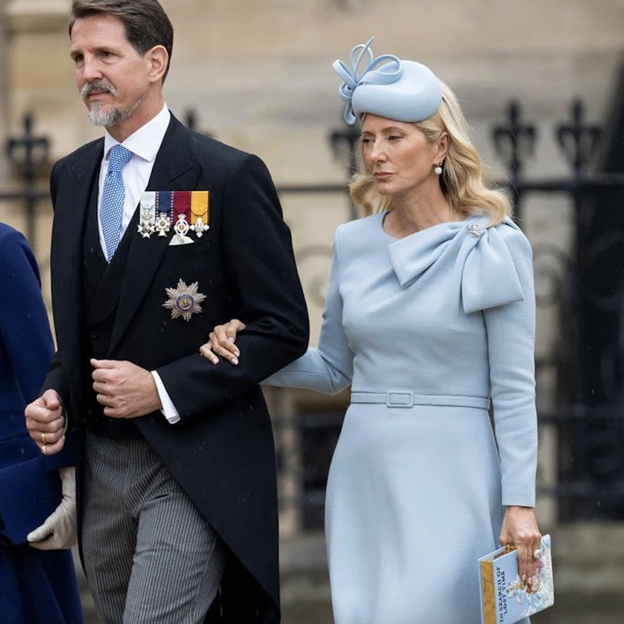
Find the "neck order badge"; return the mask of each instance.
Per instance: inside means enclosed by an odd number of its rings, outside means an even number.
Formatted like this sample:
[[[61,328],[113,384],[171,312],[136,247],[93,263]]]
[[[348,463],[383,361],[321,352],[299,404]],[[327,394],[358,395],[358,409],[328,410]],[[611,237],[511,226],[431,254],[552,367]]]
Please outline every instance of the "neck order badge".
[[[125,194],[122,171],[126,164],[131,160],[133,153],[118,143],[111,148],[109,156],[109,166],[104,182],[100,213],[101,226],[106,246],[107,261],[110,262],[119,244],[121,224],[124,206]]]

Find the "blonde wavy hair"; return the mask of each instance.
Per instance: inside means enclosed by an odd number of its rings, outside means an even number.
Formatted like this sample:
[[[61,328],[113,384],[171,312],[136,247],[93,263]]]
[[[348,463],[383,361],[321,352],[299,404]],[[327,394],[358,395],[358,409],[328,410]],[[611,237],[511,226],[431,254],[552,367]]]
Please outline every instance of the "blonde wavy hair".
[[[493,188],[486,175],[485,168],[471,138],[471,131],[455,95],[447,85],[442,82],[442,102],[438,110],[426,120],[413,123],[417,128],[421,130],[429,141],[436,142],[445,131],[450,136],[450,145],[443,167],[443,172],[440,178],[441,189],[454,212],[463,217],[476,213],[486,214],[490,219],[489,225],[496,225],[512,213],[511,204],[505,190]],[[359,170],[353,177],[349,186],[351,197],[354,203],[365,216],[381,211],[393,210],[392,197],[382,196],[376,192],[373,176],[365,168],[361,147],[358,156]]]

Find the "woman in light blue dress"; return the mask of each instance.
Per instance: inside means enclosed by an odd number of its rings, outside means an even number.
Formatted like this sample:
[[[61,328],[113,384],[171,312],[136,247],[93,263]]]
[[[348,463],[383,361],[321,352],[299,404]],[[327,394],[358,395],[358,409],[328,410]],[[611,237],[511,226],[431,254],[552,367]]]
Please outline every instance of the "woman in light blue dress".
[[[338,227],[335,238],[334,259],[318,348],[310,348],[305,355],[265,381],[271,385],[306,388],[333,394],[351,385],[351,400],[332,462],[327,488],[326,533],[335,624],[477,624],[481,618],[477,559],[505,543],[516,542],[520,573],[530,584],[536,574],[540,535],[534,515],[537,434],[534,394],[534,337],[535,309],[531,247],[511,218],[507,197],[485,185],[481,161],[469,137],[468,127],[454,95],[426,66],[387,55],[374,59],[369,42],[353,49],[350,67],[338,61],[333,65],[344,81],[340,96],[347,102],[346,121],[361,123],[361,169],[351,183],[352,198],[370,216]],[[216,328],[200,352],[216,364],[219,355],[242,367],[245,355],[238,352],[234,336],[246,326],[237,320]]]

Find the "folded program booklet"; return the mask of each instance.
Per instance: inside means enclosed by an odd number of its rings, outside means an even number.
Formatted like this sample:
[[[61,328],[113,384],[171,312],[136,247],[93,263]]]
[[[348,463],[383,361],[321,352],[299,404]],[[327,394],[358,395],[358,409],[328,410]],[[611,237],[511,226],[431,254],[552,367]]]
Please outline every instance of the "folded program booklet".
[[[554,605],[554,591],[551,552],[551,541],[549,535],[543,535],[541,542],[541,552],[536,583],[530,586],[519,577],[517,552],[514,546],[505,546],[479,559],[481,590],[481,607],[483,624],[512,624]]]

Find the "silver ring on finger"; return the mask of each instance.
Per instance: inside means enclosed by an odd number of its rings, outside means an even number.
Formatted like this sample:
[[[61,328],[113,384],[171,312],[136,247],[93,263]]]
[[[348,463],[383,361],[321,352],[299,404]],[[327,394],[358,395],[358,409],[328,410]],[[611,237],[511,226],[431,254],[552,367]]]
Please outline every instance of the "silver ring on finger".
[[[542,552],[541,549],[537,548],[539,549],[534,550],[533,555],[533,559],[536,560],[540,560],[542,556]]]

